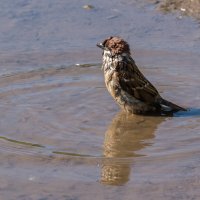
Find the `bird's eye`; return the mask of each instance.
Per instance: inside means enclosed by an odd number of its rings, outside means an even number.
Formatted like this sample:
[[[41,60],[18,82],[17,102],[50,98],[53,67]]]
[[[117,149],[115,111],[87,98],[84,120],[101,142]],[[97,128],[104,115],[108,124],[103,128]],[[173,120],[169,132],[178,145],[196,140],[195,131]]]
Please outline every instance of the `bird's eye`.
[[[115,48],[115,45],[111,45],[111,48]]]

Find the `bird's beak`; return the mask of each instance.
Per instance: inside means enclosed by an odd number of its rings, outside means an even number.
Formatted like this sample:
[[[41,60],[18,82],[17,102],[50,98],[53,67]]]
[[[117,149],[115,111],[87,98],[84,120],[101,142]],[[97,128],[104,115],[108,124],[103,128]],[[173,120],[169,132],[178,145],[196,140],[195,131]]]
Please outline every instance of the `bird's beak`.
[[[98,47],[104,50],[105,48],[103,44],[101,43],[97,43],[97,47]]]

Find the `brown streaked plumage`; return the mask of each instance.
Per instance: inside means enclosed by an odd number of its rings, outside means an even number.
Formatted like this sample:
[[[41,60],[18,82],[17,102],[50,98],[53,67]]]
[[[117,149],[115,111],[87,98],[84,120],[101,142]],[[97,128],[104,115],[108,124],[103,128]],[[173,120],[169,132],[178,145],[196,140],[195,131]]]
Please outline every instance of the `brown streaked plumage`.
[[[139,114],[171,114],[178,111],[185,111],[187,110],[166,100],[162,98],[157,90],[144,76],[139,70],[131,56],[130,49],[128,43],[121,38],[116,36],[114,37],[110,37],[102,42],[104,43],[98,43],[97,46],[103,49],[103,61],[102,68],[104,71],[105,83],[108,90],[111,95],[119,105],[121,108],[130,113]]]

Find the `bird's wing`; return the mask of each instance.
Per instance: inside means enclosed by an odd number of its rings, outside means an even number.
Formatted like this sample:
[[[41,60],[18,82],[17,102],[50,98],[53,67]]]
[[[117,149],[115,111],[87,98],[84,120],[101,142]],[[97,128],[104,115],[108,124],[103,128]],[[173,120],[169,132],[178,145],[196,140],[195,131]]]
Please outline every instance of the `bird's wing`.
[[[123,60],[118,62],[116,68],[117,72],[119,76],[119,82],[120,86],[124,91],[133,96],[139,100],[149,103],[155,103],[156,98],[159,97],[159,94],[155,87],[148,81],[140,71],[136,65],[133,59],[131,58],[127,59],[126,56]]]

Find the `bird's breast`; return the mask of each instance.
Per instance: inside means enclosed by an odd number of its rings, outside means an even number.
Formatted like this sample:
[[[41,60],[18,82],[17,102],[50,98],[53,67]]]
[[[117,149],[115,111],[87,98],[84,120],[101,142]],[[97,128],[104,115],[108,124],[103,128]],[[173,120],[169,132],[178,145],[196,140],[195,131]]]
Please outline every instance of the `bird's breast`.
[[[111,95],[115,98],[116,94],[119,89],[119,82],[117,78],[117,76],[114,70],[106,70],[108,71],[104,71],[105,81],[106,86]]]

